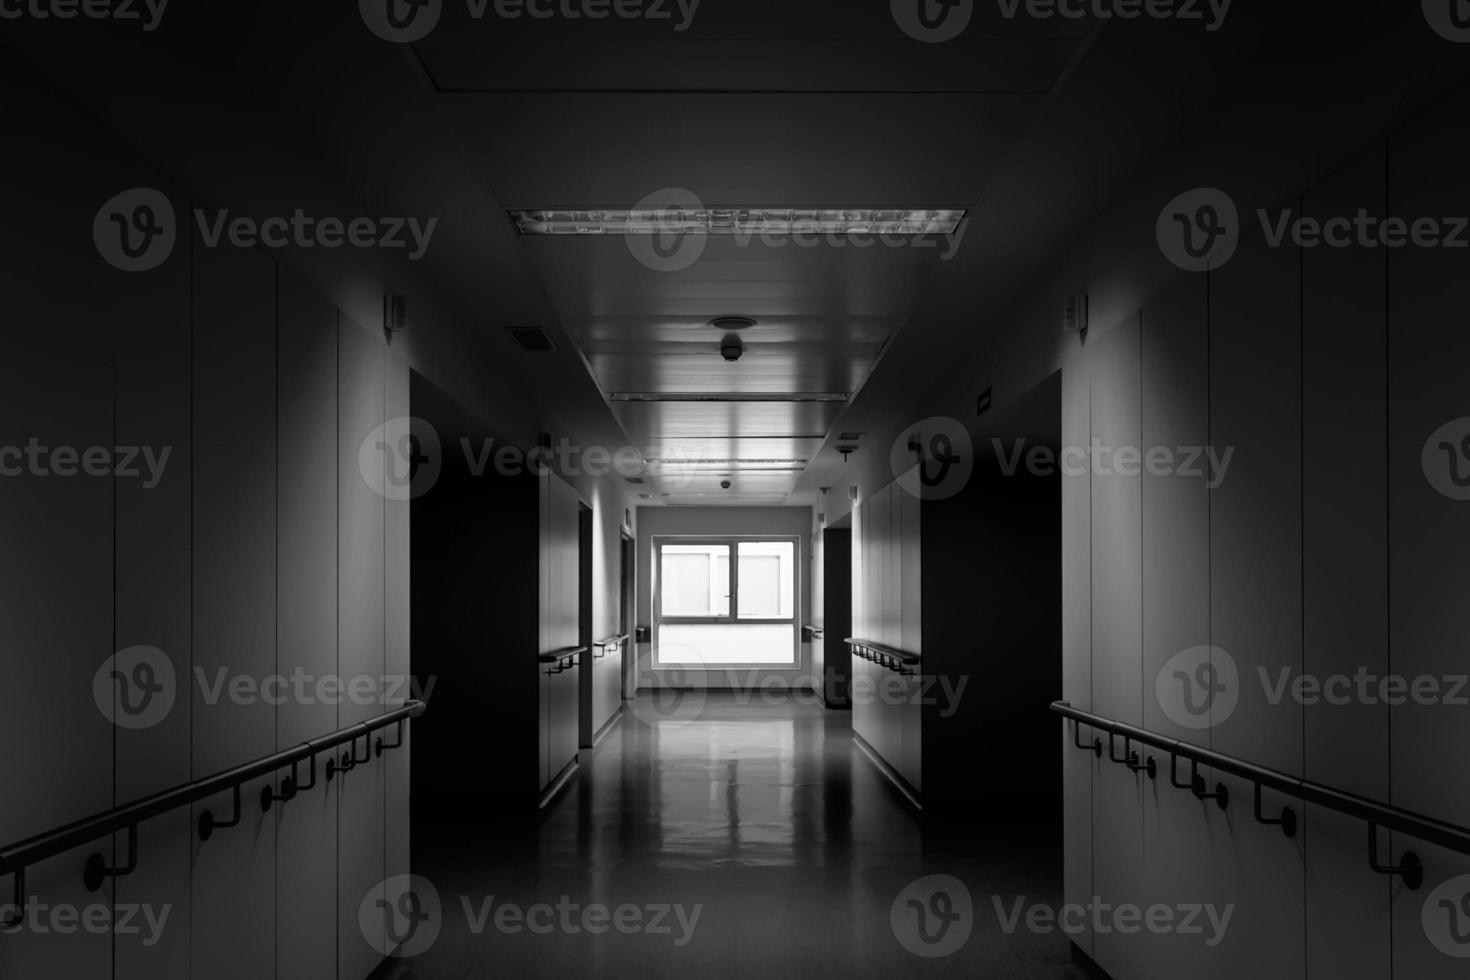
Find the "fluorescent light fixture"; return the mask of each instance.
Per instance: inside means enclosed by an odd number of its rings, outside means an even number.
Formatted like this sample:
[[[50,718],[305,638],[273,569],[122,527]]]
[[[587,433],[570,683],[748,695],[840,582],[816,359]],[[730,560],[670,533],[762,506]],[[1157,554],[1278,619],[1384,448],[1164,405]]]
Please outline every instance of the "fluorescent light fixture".
[[[607,395],[608,400],[615,402],[698,402],[721,403],[782,403],[805,402],[847,402],[850,396],[845,393],[649,393],[614,392]]]
[[[652,459],[647,461],[650,471],[655,473],[670,470],[739,470],[743,472],[764,471],[784,472],[804,470],[808,461],[799,459]]]
[[[681,234],[743,236],[778,235],[953,235],[967,214],[966,209],[886,209],[711,208],[705,209],[650,209],[638,210],[570,209],[513,210],[509,212],[520,234],[531,236],[624,235]]]

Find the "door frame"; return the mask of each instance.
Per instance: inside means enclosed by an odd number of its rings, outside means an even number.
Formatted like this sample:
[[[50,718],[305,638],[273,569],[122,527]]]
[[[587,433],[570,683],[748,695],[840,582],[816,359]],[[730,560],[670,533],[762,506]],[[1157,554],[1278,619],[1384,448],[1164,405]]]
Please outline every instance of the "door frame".
[[[637,572],[637,539],[624,527],[620,532],[620,575],[619,634],[626,637],[622,652],[622,677],[621,688],[623,701],[633,701],[637,695],[637,665],[638,647],[635,623]]]

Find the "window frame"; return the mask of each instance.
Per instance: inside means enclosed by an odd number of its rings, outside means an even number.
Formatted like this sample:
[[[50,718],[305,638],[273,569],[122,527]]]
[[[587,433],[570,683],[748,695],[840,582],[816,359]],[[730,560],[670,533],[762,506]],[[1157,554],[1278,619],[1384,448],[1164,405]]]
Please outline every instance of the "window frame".
[[[800,633],[801,603],[803,579],[801,538],[797,535],[657,535],[652,538],[653,554],[652,598],[653,604],[652,668],[664,670],[713,670],[746,669],[791,670],[801,667]],[[755,663],[721,662],[710,664],[662,663],[659,656],[661,631],[664,624],[675,626],[764,626],[787,625],[792,627],[793,641],[790,661],[779,663]],[[730,547],[730,595],[729,614],[724,616],[663,616],[663,549],[665,545]],[[783,618],[741,618],[739,602],[739,545],[743,543],[790,543],[792,547],[792,616]]]

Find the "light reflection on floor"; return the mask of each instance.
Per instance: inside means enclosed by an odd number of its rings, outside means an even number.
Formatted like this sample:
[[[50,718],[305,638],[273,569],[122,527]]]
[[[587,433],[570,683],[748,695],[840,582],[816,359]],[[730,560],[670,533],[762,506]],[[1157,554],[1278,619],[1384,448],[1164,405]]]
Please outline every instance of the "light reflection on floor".
[[[897,797],[852,743],[848,715],[799,704],[768,705],[714,697],[691,719],[649,724],[629,710],[593,754],[584,752],[580,777],[538,822],[497,821],[486,815],[455,829],[429,815],[415,814],[415,871],[432,882],[444,905],[443,929],[431,950],[411,960],[391,962],[378,975],[391,978],[753,976],[770,977],[933,976],[1081,978],[1064,935],[1004,934],[993,901],[1060,902],[1060,828],[1053,814],[1015,811],[999,824],[978,811],[961,826],[918,817]],[[899,892],[919,877],[950,874],[965,883],[973,897],[974,931],[963,947],[946,958],[921,958],[904,947],[889,917]],[[493,916],[477,935],[472,914],[490,905],[571,907],[546,934],[496,928]],[[581,911],[595,904],[638,907],[642,923],[652,923],[655,907],[675,906],[657,931],[589,933]]]

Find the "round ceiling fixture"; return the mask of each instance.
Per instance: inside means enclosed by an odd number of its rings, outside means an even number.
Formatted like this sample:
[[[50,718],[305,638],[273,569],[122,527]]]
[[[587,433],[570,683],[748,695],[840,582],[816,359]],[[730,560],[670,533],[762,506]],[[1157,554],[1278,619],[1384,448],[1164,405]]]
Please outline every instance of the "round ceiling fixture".
[[[742,316],[725,316],[716,318],[710,321],[709,326],[722,330],[742,330],[757,326],[757,321],[753,318]]]

